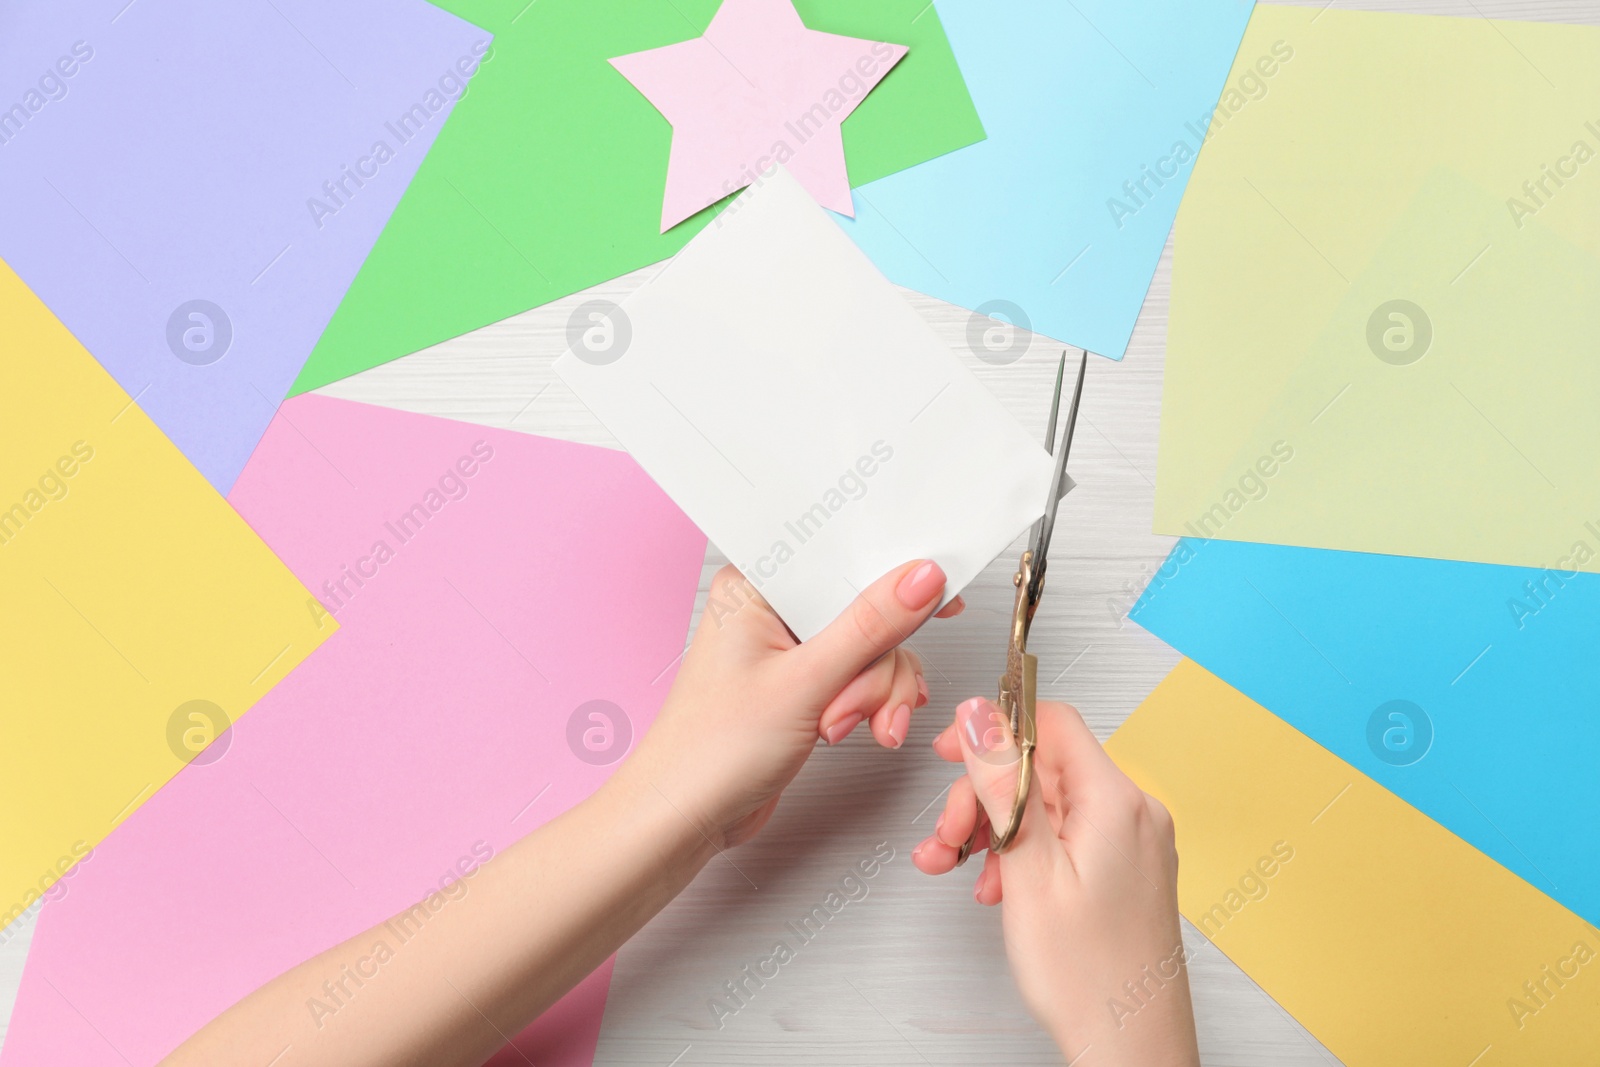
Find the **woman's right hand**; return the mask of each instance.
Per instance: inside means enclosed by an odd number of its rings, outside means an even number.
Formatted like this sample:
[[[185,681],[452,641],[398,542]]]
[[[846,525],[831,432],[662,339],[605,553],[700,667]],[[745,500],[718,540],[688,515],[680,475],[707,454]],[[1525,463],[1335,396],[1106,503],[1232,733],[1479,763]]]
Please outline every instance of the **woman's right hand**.
[[[1003,928],[1013,975],[1028,1007],[1075,1067],[1195,1067],[1199,1062],[1176,897],[1177,861],[1172,820],[1164,807],[1134,784],[1110,759],[1074,708],[1060,703],[1039,702],[1033,784],[1019,832],[1002,857],[987,853],[974,892],[980,904],[1004,903]],[[1012,813],[1019,754],[1000,709],[980,697],[959,706],[954,723],[934,740],[935,750],[948,761],[966,763],[967,774],[953,785],[934,834],[915,849],[912,862],[927,874],[946,874],[955,868],[959,847],[977,827],[977,850],[987,848],[991,822],[1004,826]]]

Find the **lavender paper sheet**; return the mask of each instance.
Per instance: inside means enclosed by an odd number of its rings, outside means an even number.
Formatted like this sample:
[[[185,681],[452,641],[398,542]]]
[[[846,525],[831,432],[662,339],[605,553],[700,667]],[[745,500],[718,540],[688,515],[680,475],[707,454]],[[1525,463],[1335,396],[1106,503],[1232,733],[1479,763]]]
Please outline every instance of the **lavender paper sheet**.
[[[31,0],[0,6],[0,258],[4,258],[220,491],[230,489],[451,111],[489,51],[490,34],[422,0]]]

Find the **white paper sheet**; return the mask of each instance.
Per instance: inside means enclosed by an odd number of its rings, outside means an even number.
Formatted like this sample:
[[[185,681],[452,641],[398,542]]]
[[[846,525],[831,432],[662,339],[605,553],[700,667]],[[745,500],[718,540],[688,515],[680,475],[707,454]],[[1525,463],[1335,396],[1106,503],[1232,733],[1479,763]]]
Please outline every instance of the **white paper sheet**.
[[[1053,467],[1038,434],[1026,432],[952,353],[791,175],[779,166],[748,190],[618,311],[596,304],[579,323],[555,369],[672,498],[749,578],[802,640],[824,628],[866,586],[901,562],[935,559],[948,575],[946,598],[953,597],[1042,513]]]

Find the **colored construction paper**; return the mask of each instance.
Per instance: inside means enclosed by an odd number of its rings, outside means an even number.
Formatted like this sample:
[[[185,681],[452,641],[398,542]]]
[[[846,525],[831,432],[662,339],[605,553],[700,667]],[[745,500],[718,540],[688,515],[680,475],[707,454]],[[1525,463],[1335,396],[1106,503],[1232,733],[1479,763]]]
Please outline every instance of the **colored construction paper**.
[[[335,629],[315,622],[308,592],[4,262],[0,264],[0,317],[5,332],[0,368],[0,668],[6,692],[0,711],[0,806],[7,827],[0,839],[0,928],[32,909],[42,896],[60,896],[58,884],[120,824],[190,760],[209,761],[228,730]]]
[[[9,6],[0,40],[0,70],[12,72],[0,94],[0,201],[7,205],[0,246],[2,256],[219,490],[227,492],[322,332],[490,42],[488,34],[421,0],[274,0],[270,3],[209,3],[202,0],[62,0]]]
[[[661,225],[662,232],[749,184],[775,161],[788,167],[820,204],[846,214],[853,214],[840,125],[906,53],[905,46],[808,30],[788,0],[723,0],[703,36],[610,60],[613,64],[674,126]]]
[[[1600,370],[1592,356],[1600,318],[1600,180],[1600,68],[1600,28],[1263,6],[1252,23],[1240,62],[1282,40],[1294,57],[1207,145],[1178,224],[1157,486],[1156,528],[1159,532],[1539,567],[1556,560],[1585,522],[1600,515]]]
[[[314,591],[341,631],[238,727],[222,759],[190,767],[95,851],[65,896],[43,908],[0,1065],[151,1065],[214,1016],[277,974],[437,892],[449,902],[471,892],[476,866],[596,789],[647,728],[673,679],[701,571],[705,541],[625,455],[316,396],[286,403],[234,490],[232,503]],[[497,1063],[591,1064],[610,964],[519,1037]],[[389,948],[398,955],[417,930],[402,925]],[[316,1013],[326,1030],[342,1022],[334,1013]]]
[[[602,0],[533,4],[495,0],[445,0],[443,7],[495,33],[495,49],[425,164],[293,388],[304,392],[668,258],[711,217],[708,212],[664,234],[659,231],[673,127],[610,63],[610,58],[689,40],[703,34],[717,9],[717,0]],[[907,46],[910,52],[844,123],[843,139],[852,185],[864,183],[970,144],[984,135],[938,17],[928,0],[797,0],[795,7],[809,29]]]
[[[1600,921],[1600,845],[1591,829],[1600,817],[1600,723],[1593,710],[1600,701],[1600,675],[1592,651],[1600,641],[1600,577],[1578,573],[1573,562],[1600,549],[1600,527],[1574,529],[1567,554],[1543,570],[1219,541],[1181,540],[1129,617],[1592,923]]]
[[[902,562],[935,559],[947,574],[948,601],[1042,514],[1054,468],[1038,438],[1020,426],[785,169],[776,166],[623,305],[595,309],[593,322],[555,364],[556,372],[757,588],[797,636],[806,640],[836,618],[869,584]]]
[[[981,144],[862,187],[856,193],[856,221],[846,228],[893,282],[1118,360],[1126,348],[1202,140],[1225,119],[1225,108],[1212,115],[1253,5],[1245,0],[1016,0],[943,0],[937,6],[988,136]],[[1277,68],[1271,46],[1244,51],[1241,60]],[[1021,356],[1007,344],[992,353],[997,360]],[[1236,78],[1227,85],[1230,97],[1246,90]],[[975,346],[986,333],[975,324]]]
[[[1185,916],[1348,1066],[1577,1064],[1592,1062],[1600,1026],[1600,932],[1193,662],[1181,663],[1106,744],[1111,754],[1139,785],[1165,803],[1175,822],[1179,855],[1179,904]],[[1137,1026],[1140,1001],[1120,1000],[1126,1026]],[[1141,998],[1162,996],[1155,978],[1146,978]]]

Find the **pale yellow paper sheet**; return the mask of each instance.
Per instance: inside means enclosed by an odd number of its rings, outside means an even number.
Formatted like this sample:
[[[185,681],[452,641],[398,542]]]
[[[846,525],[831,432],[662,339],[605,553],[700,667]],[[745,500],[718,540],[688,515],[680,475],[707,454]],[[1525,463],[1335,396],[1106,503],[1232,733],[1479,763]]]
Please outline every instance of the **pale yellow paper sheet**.
[[[1167,804],[1177,827],[1180,908],[1185,916],[1349,1067],[1441,1067],[1591,1064],[1600,1050],[1600,936],[1593,927],[1194,663],[1185,659],[1106,744],[1116,761],[1146,790]]]
[[[1178,218],[1155,522],[1158,532],[1600,572],[1588,523],[1600,526],[1600,125],[1600,28],[1265,6],[1257,8]]]
[[[12,271],[0,262],[0,679],[0,926],[15,919],[201,749],[220,721],[209,710],[178,712],[191,701],[208,701],[234,721],[336,629],[303,586]],[[196,834],[226,834],[226,827],[195,826]]]

